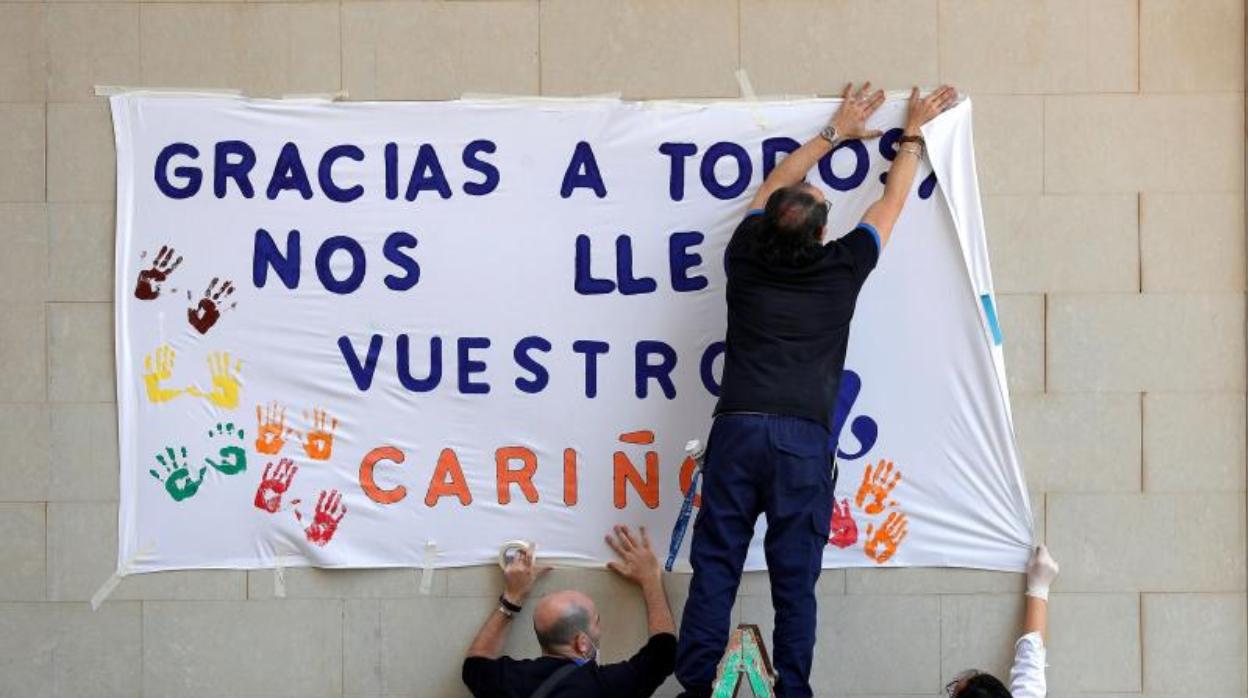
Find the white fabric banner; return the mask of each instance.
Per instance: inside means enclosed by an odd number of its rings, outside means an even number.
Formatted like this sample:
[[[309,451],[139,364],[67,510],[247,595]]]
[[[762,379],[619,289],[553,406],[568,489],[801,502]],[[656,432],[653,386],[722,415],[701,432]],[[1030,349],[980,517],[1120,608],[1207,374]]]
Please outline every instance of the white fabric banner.
[[[132,93],[111,97],[118,157],[116,330],[120,441],[119,569],[124,573],[196,568],[460,566],[493,562],[506,539],[533,540],[546,560],[593,566],[612,557],[602,537],[616,523],[647,526],[665,554],[693,470],[684,445],[708,434],[722,364],[724,249],[751,196],[778,159],[818,131],[835,108],[834,100],[700,104],[525,100],[431,103],[326,103]],[[965,100],[926,127],[931,163],[921,168],[902,218],[857,303],[838,412],[839,483],[825,566],[952,566],[1021,571],[1031,545],[1031,514],[1013,437],[971,142],[971,103]],[[833,202],[829,234],[841,236],[881,192],[905,108],[905,99],[890,98],[868,125],[888,130],[883,139],[843,144],[809,176]],[[762,518],[746,567],[762,569]],[[687,569],[688,535],[675,568]]]

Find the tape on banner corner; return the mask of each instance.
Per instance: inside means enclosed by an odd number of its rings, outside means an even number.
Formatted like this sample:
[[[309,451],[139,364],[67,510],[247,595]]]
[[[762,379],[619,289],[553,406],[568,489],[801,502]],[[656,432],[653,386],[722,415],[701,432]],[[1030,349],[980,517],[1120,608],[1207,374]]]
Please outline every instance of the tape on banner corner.
[[[424,547],[422,571],[419,588],[420,595],[430,595],[432,591],[432,586],[434,573],[434,569],[433,565],[437,555],[437,547],[435,542],[431,540],[427,540]]]
[[[97,589],[90,599],[90,604],[93,611],[97,611],[118,586],[122,578],[129,575],[136,559],[150,555],[155,549],[154,543],[149,542],[120,564],[116,571]]]
[[[1001,346],[1003,342],[1003,338],[996,311],[994,302],[990,293],[980,294],[980,298],[993,339],[994,345]]]
[[[738,82],[742,97],[749,105],[755,121],[760,129],[767,129],[768,123],[757,103],[757,96],[753,89],[747,73],[743,67],[736,71],[736,77]]]

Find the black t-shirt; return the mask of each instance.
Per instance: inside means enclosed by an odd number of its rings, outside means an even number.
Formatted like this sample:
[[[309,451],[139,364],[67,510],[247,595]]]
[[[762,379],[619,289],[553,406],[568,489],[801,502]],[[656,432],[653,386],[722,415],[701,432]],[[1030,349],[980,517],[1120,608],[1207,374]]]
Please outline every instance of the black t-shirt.
[[[668,632],[652,636],[644,647],[627,661],[606,665],[589,662],[564,677],[549,696],[554,697],[592,696],[630,698],[649,697],[674,671],[677,647],[676,637]],[[469,657],[463,662],[462,679],[475,698],[529,698],[551,674],[573,660],[554,657],[520,660],[504,656],[500,658]]]
[[[860,289],[877,262],[880,252],[878,235],[870,225],[862,223],[844,237],[821,246],[812,259],[801,264],[767,263],[755,253],[754,237],[765,233],[761,211],[751,211],[735,231],[727,249],[727,336],[720,397],[715,412],[756,412],[803,417],[831,427],[832,409],[835,404],[846,353],[850,324]]]

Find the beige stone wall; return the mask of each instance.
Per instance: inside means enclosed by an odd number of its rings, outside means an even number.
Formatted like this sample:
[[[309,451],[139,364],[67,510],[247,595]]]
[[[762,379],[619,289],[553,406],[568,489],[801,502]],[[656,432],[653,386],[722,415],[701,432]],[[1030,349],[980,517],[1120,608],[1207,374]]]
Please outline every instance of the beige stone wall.
[[[628,98],[734,97],[736,68],[747,68],[758,93],[832,94],[847,80],[869,78],[891,89],[951,80],[974,98],[979,163],[1020,442],[1041,531],[1064,566],[1052,599],[1051,684],[1053,696],[1248,696],[1245,591],[1245,450],[1244,7],[1240,0],[443,0],[328,2],[0,2],[0,444],[0,696],[460,696],[457,660],[498,589],[489,569],[439,573],[433,597],[417,596],[417,572],[290,572],[288,599],[274,599],[269,572],[190,572],[129,578],[98,613],[85,602],[115,564],[117,469],[112,341],[113,150],[108,113],[93,84],[231,87],[262,94],[347,90],[353,99],[445,99],[469,92],[569,95],[621,91]],[[937,695],[945,679],[965,666],[1004,671],[1021,611],[1019,577],[970,571],[830,571],[822,578],[817,675],[821,695]],[[554,573],[546,586],[583,586],[603,605],[609,657],[627,652],[644,633],[639,603],[632,591],[602,574],[579,571]],[[737,605],[740,618],[770,624],[766,580],[752,574]],[[535,649],[522,621],[509,646],[516,653]]]

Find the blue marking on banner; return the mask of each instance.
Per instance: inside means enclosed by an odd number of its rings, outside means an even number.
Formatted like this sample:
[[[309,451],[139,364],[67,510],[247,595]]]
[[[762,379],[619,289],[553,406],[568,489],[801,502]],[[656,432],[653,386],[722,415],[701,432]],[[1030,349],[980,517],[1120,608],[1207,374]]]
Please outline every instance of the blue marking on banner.
[[[668,555],[665,565],[665,570],[671,572],[686,533],[700,479],[701,469],[697,467],[693,474],[690,486],[682,503],[681,509],[673,529]]]
[[[982,294],[980,297],[993,338],[994,344],[998,346],[1002,344],[1003,339],[994,303],[990,294]]]

